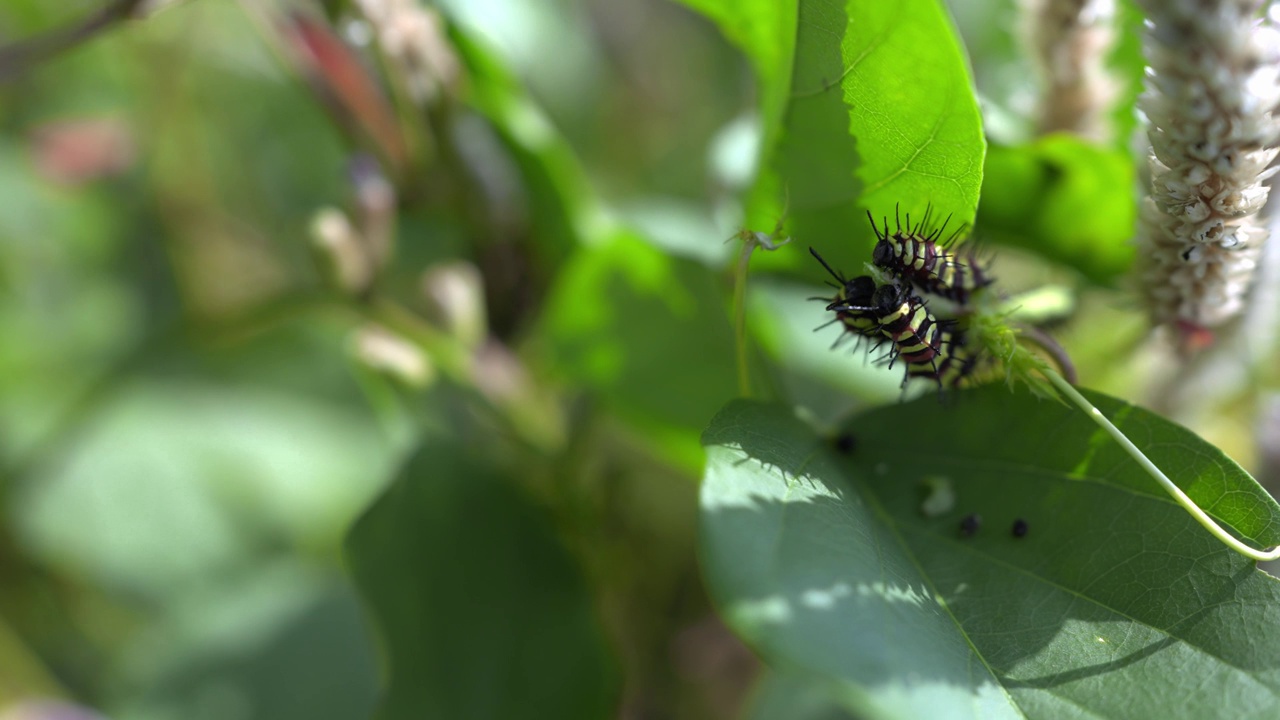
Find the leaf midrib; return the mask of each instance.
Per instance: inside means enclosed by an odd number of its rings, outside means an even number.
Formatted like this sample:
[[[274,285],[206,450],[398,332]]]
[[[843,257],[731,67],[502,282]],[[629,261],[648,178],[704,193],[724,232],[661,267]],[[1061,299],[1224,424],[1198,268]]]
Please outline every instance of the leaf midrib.
[[[880,502],[879,498],[865,482],[845,475],[845,480],[851,485],[856,487],[878,518],[882,521],[892,534],[905,556],[911,563],[929,590],[933,599],[952,621],[960,635],[971,649],[973,656],[978,658],[989,675],[1004,695],[1013,709],[1025,720],[1027,716],[1019,704],[1010,693],[999,676],[973,642],[963,626],[956,617],[935,585],[931,576],[923,567],[903,536],[898,525]],[[975,708],[975,718],[981,716]],[[883,572],[884,564],[880,563]]]

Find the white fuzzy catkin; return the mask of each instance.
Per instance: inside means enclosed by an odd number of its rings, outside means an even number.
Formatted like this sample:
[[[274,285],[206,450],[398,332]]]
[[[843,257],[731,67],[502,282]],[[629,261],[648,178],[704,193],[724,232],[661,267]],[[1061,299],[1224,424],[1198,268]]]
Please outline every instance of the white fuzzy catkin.
[[[1280,35],[1269,21],[1260,18],[1261,0],[1138,0],[1149,16],[1144,49],[1149,67],[1146,91],[1138,103],[1149,120],[1151,186],[1142,206],[1137,238],[1140,289],[1154,323],[1206,329],[1222,325],[1242,310],[1268,229],[1256,218],[1269,192],[1262,183],[1276,171],[1269,167],[1276,156],[1280,127],[1274,114],[1280,99]]]
[[[1115,42],[1116,0],[1022,0],[1023,35],[1027,40],[1043,82],[1037,133],[1068,132],[1099,142],[1109,142],[1112,134],[1108,115],[1118,94],[1118,84],[1106,67],[1108,56]]]

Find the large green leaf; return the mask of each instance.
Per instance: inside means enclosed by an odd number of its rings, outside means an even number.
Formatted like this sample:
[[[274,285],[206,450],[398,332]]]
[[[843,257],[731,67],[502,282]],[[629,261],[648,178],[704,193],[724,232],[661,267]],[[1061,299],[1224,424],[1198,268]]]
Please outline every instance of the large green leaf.
[[[1131,718],[1276,717],[1280,710],[1280,584],[1207,534],[1079,411],[991,387],[961,394],[946,404],[930,398],[871,411],[849,424],[857,445],[848,457],[839,455],[785,409],[739,401],[722,410],[705,435],[709,464],[702,492],[702,548],[707,584],[727,619],[769,661],[837,685],[836,696],[857,713],[876,718]],[[1184,429],[1119,401],[1092,394],[1091,399],[1212,514],[1259,547],[1280,543],[1280,507],[1228,458]],[[931,516],[921,513],[927,479],[948,479],[957,495],[953,508]],[[959,532],[960,518],[979,512],[986,522],[971,538]],[[1028,522],[1028,536],[1016,539],[1009,530],[1017,517]]]
[[[723,304],[723,289],[717,277],[701,264],[668,256],[630,234],[620,233],[608,242],[578,250],[558,279],[548,303],[542,340],[546,342],[548,365],[568,383],[583,384],[599,392],[608,406],[657,439],[678,462],[696,472],[702,460],[696,437],[719,406],[736,394],[732,335]]]
[[[1133,261],[1134,249],[1130,243],[1137,218],[1132,193],[1134,178],[1133,162],[1126,151],[1099,147],[1069,135],[1050,135],[1028,144],[1014,147],[992,147],[986,161],[986,183],[988,187],[978,220],[983,238],[1009,245],[1023,247],[1072,267],[1095,282],[1110,283],[1127,270]]]
[[[112,664],[126,677],[117,685],[144,690],[112,699],[107,708],[115,718],[169,718],[248,717],[278,720],[346,720],[369,717],[376,704],[379,682],[377,657],[355,592],[336,571],[286,561],[273,563],[205,587],[184,601],[154,609],[149,624]]]
[[[387,492],[353,528],[347,544],[353,573],[380,626],[390,666],[390,682],[379,716],[382,720],[448,718],[545,718],[594,720],[610,714],[614,687],[611,661],[605,650],[581,576],[536,507],[520,496],[515,486],[455,443],[431,442],[420,449]]]
[[[941,213],[954,213],[956,223],[971,222],[977,205],[985,149],[980,116],[964,54],[947,13],[936,0],[906,0],[896,3],[847,1],[840,3],[801,0],[793,20],[790,3],[738,3],[727,0],[688,0],[721,23],[722,29],[752,60],[759,77],[766,171],[752,194],[747,223],[757,229],[768,229],[781,212],[777,198],[786,195],[792,234],[849,264],[869,251],[872,235],[863,211],[892,216],[896,205],[919,216],[930,203]],[[769,124],[776,114],[772,104],[789,73],[790,83],[780,132]],[[790,252],[762,258],[765,264],[800,264],[803,253]],[[794,56],[785,53],[791,44],[785,33],[794,26]]]

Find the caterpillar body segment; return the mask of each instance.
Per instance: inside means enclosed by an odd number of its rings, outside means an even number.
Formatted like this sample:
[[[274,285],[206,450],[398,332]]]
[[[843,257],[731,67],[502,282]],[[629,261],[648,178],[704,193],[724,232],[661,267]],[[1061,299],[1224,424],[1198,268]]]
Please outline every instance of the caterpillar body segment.
[[[878,226],[868,210],[868,216],[878,240],[872,255],[873,264],[891,274],[901,278],[924,292],[944,297],[961,304],[967,303],[972,294],[994,282],[975,253],[969,251],[962,255],[947,249],[962,229],[956,231],[944,241],[940,239],[950,219],[949,215],[939,227],[930,230],[928,224],[933,209],[929,208],[920,222],[913,227],[908,214],[905,228],[899,221],[897,230],[891,233],[885,217],[883,227]]]
[[[939,322],[929,310],[926,303],[912,292],[908,286],[894,282],[879,287],[873,295],[871,304],[856,306],[838,299],[828,306],[828,310],[843,313],[871,314],[875,321],[875,331],[892,344],[889,357],[889,367],[900,359],[906,367],[903,385],[912,377],[937,376],[940,368],[940,360],[945,352],[944,341],[949,322]]]

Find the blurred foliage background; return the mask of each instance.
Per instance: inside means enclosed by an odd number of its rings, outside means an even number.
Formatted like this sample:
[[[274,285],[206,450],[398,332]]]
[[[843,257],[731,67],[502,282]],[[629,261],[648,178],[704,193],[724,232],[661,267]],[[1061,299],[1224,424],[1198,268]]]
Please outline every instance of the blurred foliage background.
[[[743,54],[709,20],[670,0],[440,0],[428,57],[396,57],[394,34],[360,7],[413,8],[413,3],[190,0],[114,26],[90,41],[12,74],[0,87],[0,718],[62,718],[72,704],[118,719],[363,718],[386,696],[389,716],[733,718],[746,708],[759,664],[716,618],[700,581],[694,549],[700,430],[737,390],[730,309],[732,235],[745,226],[767,232],[790,212],[783,194],[757,185],[761,104],[775,103]],[[1062,231],[1062,219],[1112,197],[1085,234],[1036,244],[1044,259],[1002,250],[1002,277],[1012,288],[1093,283],[1081,302],[1100,319],[1062,334],[1092,386],[1128,396],[1136,369],[1110,359],[1140,340],[1141,320],[1113,289],[1127,262],[1133,204],[1110,191],[1133,180],[1122,148],[1079,150],[1069,141],[1033,140],[1017,121],[1035,93],[1012,41],[1012,2],[955,2],[994,146],[986,170],[1010,191],[981,206],[993,239],[1015,245]],[[791,398],[823,422],[898,396],[898,375],[826,351],[833,336],[809,332],[822,319],[804,299],[822,278],[803,250],[807,235],[783,253],[760,256],[750,299],[754,380],[764,394]],[[103,6],[92,0],[0,1],[0,43],[74,26]],[[539,666],[545,672],[501,705],[491,688]],[[839,233],[846,216],[798,207],[801,223]],[[870,235],[861,223],[834,253],[851,268]],[[1048,164],[1074,183],[1036,183]],[[1135,68],[1136,48],[1123,44],[1116,63]]]
[[[714,218],[724,183],[709,170],[708,147],[749,106],[752,80],[743,60],[707,21],[670,2],[444,2],[448,28],[440,43],[466,45],[453,88],[421,115],[393,82],[384,86],[371,24],[348,5],[197,0],[117,24],[91,41],[17,73],[0,88],[0,454],[0,717],[51,718],[72,702],[114,718],[358,718],[370,716],[383,683],[380,639],[346,572],[342,540],[356,517],[387,487],[424,432],[528,474],[516,482],[536,516],[515,542],[554,538],[547,561],[580,586],[583,567],[594,588],[588,631],[610,638],[591,683],[631,717],[732,717],[753,675],[755,660],[714,618],[699,584],[692,545],[699,430],[735,389],[720,266],[732,228]],[[382,372],[361,356],[371,319],[455,314],[481,284],[482,379],[467,389],[441,369]],[[396,251],[376,282],[398,311],[351,299],[326,282],[324,253],[314,250],[312,219],[325,207],[389,227]],[[73,26],[103,6],[95,1],[6,0],[0,4],[0,41],[10,42]],[[474,408],[475,384],[514,404],[515,431]],[[462,503],[461,527],[501,536],[490,506]],[[343,87],[341,58],[324,57],[326,39],[346,42],[364,78]],[[467,553],[441,532],[405,553]],[[380,175],[397,187],[393,210],[379,206]],[[428,268],[438,270],[439,303],[423,285]],[[513,636],[488,648],[499,655],[518,646]],[[465,602],[445,622],[467,625]],[[550,649],[564,640],[529,636]],[[671,372],[696,358],[694,373]]]

